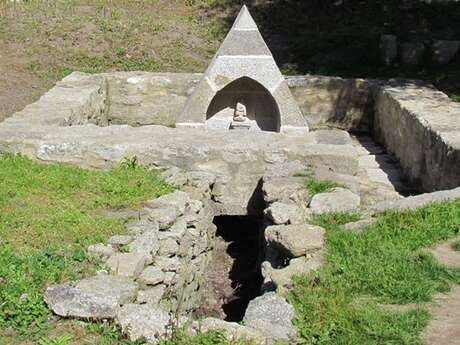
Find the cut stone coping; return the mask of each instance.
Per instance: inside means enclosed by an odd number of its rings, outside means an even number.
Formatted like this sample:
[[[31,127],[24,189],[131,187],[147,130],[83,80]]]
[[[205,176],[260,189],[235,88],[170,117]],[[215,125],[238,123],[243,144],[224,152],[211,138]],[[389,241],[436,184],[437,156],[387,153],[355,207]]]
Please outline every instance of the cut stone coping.
[[[388,210],[396,210],[401,211],[408,210],[412,210],[426,206],[432,203],[438,203],[442,202],[453,201],[460,198],[460,187],[450,190],[440,191],[429,193],[421,194],[416,196],[412,196],[397,200],[387,201],[382,202],[375,204],[371,206],[367,209],[366,213],[375,214],[382,213]]]
[[[393,81],[386,85],[382,85],[376,93],[374,123],[374,129],[373,133],[376,140],[384,145],[389,152],[394,154],[400,162],[404,174],[411,182],[419,185],[426,191],[443,190],[460,186],[460,176],[458,172],[460,168],[460,103],[453,102],[448,96],[434,88],[418,82]]]

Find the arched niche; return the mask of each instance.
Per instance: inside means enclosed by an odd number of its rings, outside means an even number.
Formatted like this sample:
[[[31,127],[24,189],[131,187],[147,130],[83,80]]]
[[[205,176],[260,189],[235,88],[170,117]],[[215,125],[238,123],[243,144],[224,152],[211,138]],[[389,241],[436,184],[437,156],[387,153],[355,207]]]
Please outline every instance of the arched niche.
[[[212,100],[207,110],[206,119],[208,128],[228,129],[233,119],[236,104],[239,102],[246,106],[247,114],[247,119],[255,121],[256,130],[280,132],[280,115],[278,106],[275,100],[268,90],[262,85],[256,81],[248,77],[242,77],[230,83],[217,93]]]

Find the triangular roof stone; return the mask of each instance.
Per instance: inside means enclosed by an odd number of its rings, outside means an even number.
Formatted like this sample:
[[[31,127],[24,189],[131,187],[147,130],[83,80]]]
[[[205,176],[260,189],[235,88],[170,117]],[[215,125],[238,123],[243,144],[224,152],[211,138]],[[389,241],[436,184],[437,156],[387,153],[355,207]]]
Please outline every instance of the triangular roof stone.
[[[274,99],[279,109],[280,125],[280,132],[308,132],[308,126],[281,73],[271,53],[259,31],[256,24],[247,7],[243,6],[229,33],[214,57],[203,77],[190,97],[176,122],[176,127],[202,127],[206,121],[206,112],[215,95],[233,81],[246,77],[253,79],[267,89]]]

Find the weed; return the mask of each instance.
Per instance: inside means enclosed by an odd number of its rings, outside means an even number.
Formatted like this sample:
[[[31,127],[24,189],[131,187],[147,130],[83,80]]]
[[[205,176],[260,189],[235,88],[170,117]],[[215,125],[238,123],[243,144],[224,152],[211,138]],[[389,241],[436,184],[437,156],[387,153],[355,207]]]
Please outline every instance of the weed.
[[[39,340],[38,345],[68,345],[72,339],[72,336],[68,335],[62,335],[64,336],[60,336],[54,337],[50,339],[44,339]]]
[[[330,180],[318,180],[310,170],[308,170],[302,173],[298,173],[294,176],[301,177],[305,177],[305,186],[309,192],[311,196],[321,193],[329,192],[338,187],[343,187],[342,185]]]

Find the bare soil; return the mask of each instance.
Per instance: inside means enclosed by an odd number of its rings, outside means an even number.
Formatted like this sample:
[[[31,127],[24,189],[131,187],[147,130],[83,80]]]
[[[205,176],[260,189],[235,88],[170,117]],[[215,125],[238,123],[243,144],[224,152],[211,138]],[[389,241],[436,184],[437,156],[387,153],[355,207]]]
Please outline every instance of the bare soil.
[[[22,109],[27,105],[38,99],[39,95],[46,91],[48,85],[25,68],[30,59],[21,52],[21,49],[10,44],[0,42],[0,122],[10,115]]]
[[[428,308],[431,313],[432,317],[424,333],[424,339],[427,345],[460,345],[460,286],[456,286],[446,294],[438,294]],[[457,238],[441,243],[429,250],[438,261],[447,266],[455,268],[460,268],[460,252],[453,249],[452,244],[460,239]]]
[[[234,322],[242,321],[248,302],[259,295],[262,282],[262,277],[260,272],[261,256],[261,226],[257,220],[247,217],[224,217],[216,217],[215,222],[217,229],[216,237],[212,254],[212,261],[201,289],[203,298],[200,310],[196,312],[200,316],[211,316]]]
[[[68,74],[75,70],[91,73],[99,72],[139,70],[150,71],[160,71],[195,72],[204,70],[224,32],[218,25],[218,15],[211,18],[206,15],[200,1],[193,2],[174,0],[144,1],[87,1],[81,0],[71,1],[58,0],[54,1],[0,1],[0,121],[37,99],[58,81]]]

